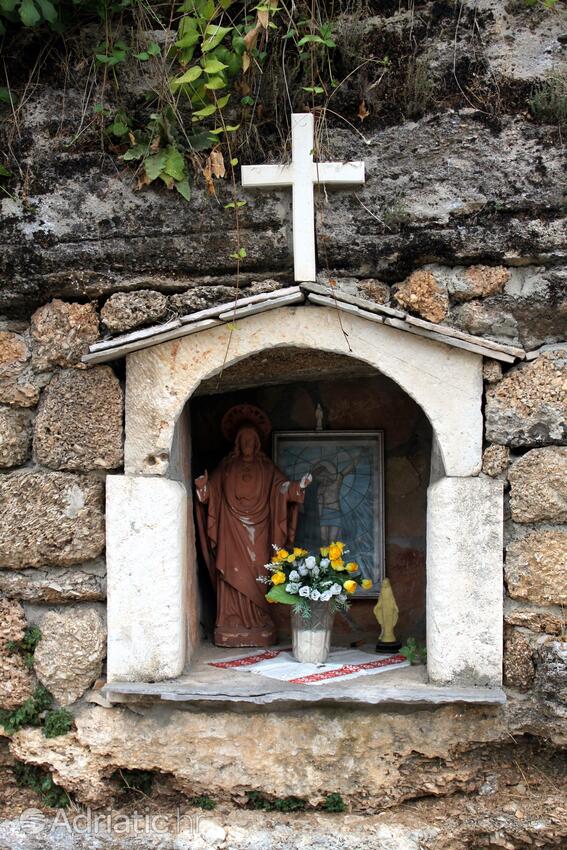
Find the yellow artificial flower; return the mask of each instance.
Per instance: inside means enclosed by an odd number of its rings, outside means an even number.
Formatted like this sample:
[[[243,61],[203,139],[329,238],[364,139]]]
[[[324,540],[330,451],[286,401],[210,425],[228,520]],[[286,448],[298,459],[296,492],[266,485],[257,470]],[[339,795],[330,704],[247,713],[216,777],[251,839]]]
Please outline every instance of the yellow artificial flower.
[[[278,561],[282,561],[288,558],[289,554],[286,549],[279,549],[277,553],[276,552],[275,560]]]
[[[339,558],[331,561],[331,567],[336,571],[342,571],[345,569],[345,565],[343,560],[339,557]]]
[[[329,556],[331,560],[337,560],[342,556],[344,548],[344,544],[338,541],[330,544],[329,549]]]
[[[347,580],[344,584],[343,586],[347,593],[352,594],[356,591],[357,585],[355,581],[351,580]]]
[[[296,558],[296,555],[294,554],[290,554],[286,559],[287,562],[293,564]]]
[[[359,568],[357,563],[355,562],[350,562],[346,564],[346,568],[347,572],[352,573],[353,573],[357,572]]]
[[[320,548],[320,553],[322,557],[328,557],[329,553],[329,548],[327,547],[324,547]]]
[[[306,549],[296,547],[295,549],[294,547],[293,554],[297,557],[303,557],[307,555],[308,553]]]
[[[366,590],[371,589],[372,585],[372,581],[369,579],[363,579],[362,582],[362,588]]]
[[[276,571],[272,576],[272,582],[275,586],[282,584],[286,581],[286,574],[282,571]]]

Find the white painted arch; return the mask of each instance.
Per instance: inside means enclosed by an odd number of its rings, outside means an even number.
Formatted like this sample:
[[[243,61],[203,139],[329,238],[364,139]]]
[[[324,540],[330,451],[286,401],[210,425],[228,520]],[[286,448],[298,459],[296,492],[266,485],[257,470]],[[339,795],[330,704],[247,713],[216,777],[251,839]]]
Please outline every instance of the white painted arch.
[[[175,425],[186,403],[201,382],[241,359],[275,347],[314,349],[350,356],[370,365],[402,387],[421,407],[431,422],[447,476],[464,477],[478,474],[481,467],[482,441],[482,356],[403,332],[398,329],[324,307],[301,306],[279,308],[239,320],[234,332],[222,325],[130,354],[127,359],[125,468],[127,474],[168,475]]]
[[[109,477],[107,491],[108,681],[157,681],[174,678],[182,672],[199,637],[191,488],[187,470],[180,477],[174,437],[177,423],[199,384],[237,361],[275,347],[314,349],[350,356],[368,364],[396,382],[420,405],[432,424],[435,448],[442,458],[428,491],[427,614],[428,673],[437,684],[496,687],[501,683],[502,637],[502,483],[479,477],[482,446],[482,356],[419,337],[367,319],[325,307],[281,307],[240,320],[232,335],[225,324],[133,353],[127,356],[125,475]]]

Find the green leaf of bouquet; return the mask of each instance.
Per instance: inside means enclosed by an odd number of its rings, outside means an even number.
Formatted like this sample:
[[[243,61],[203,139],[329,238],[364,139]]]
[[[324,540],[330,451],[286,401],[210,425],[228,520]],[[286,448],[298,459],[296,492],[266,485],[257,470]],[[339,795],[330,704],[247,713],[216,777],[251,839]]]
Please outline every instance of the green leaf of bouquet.
[[[269,592],[266,595],[266,599],[270,600],[270,601],[284,604],[293,605],[297,604],[299,596],[290,594],[286,591],[283,585],[279,585],[271,588]]]

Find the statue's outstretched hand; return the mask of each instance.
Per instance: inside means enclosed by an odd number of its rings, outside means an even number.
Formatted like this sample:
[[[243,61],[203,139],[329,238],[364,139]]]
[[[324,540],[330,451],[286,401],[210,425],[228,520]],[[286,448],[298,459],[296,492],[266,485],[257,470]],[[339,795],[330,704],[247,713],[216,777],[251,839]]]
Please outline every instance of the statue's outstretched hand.
[[[307,472],[301,479],[299,485],[302,490],[306,489],[311,483],[313,479],[311,474]]]
[[[199,495],[206,494],[207,490],[208,480],[208,472],[205,470],[204,474],[199,477],[195,480],[195,485]]]

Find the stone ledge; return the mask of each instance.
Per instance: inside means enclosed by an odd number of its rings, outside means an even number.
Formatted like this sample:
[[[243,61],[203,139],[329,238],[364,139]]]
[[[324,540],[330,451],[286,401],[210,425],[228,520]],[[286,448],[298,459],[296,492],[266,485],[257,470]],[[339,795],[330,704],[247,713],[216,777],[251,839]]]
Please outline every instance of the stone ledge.
[[[501,688],[449,687],[437,687],[433,685],[388,687],[358,683],[358,687],[328,686],[289,686],[271,679],[268,685],[227,683],[227,687],[220,688],[219,683],[197,686],[181,682],[143,683],[113,682],[101,689],[105,697],[112,703],[158,702],[175,703],[179,708],[183,705],[198,705],[203,708],[209,705],[222,709],[238,706],[248,708],[294,708],[305,706],[339,705],[356,707],[371,706],[386,706],[433,707],[450,704],[502,705],[506,703],[506,694]]]

